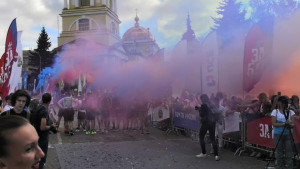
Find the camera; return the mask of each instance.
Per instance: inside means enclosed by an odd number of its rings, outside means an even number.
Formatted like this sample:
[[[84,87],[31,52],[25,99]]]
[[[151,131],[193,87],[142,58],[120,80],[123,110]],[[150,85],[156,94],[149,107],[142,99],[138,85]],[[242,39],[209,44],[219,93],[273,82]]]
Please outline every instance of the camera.
[[[280,96],[278,99],[278,101],[282,103],[284,111],[286,109],[288,109],[289,105],[290,103],[291,105],[292,100],[291,102],[291,98],[290,100],[287,96]]]
[[[51,124],[49,131],[50,131],[55,134],[57,133],[57,129],[52,125]]]

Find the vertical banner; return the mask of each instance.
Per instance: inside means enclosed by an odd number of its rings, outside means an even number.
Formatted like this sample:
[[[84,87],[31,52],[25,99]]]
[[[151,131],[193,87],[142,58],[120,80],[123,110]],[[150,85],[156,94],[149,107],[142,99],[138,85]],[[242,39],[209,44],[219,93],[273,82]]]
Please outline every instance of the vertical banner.
[[[257,23],[249,32],[246,39],[245,44],[244,56],[243,71],[243,87],[244,91],[248,92],[251,91],[254,87],[260,80],[262,76],[266,66],[267,62],[267,57],[270,50],[270,46],[266,37],[261,29]]]
[[[28,76],[28,71],[24,71],[23,78],[23,87],[26,91],[27,90]]]
[[[10,80],[12,70],[12,66],[15,61],[16,63],[18,59],[18,55],[16,50],[17,44],[17,38],[18,34],[17,30],[16,19],[14,19],[11,24],[8,30],[6,40],[5,48],[5,52],[2,56],[0,63],[0,89],[2,93],[2,97],[4,98],[5,97],[9,94],[10,88],[9,82]]]
[[[17,45],[16,50],[18,54],[18,56],[17,60],[12,62],[12,65],[11,76],[9,80],[9,93],[13,93],[14,92],[18,89],[19,89],[19,84],[23,83],[22,82],[22,78],[21,73],[22,73],[23,55],[23,51],[21,42],[21,38],[22,32],[20,31],[18,32],[17,41]]]
[[[81,75],[79,75],[78,84],[78,95],[80,91],[81,93],[82,91],[82,84]]]
[[[218,91],[218,46],[217,35],[215,31],[209,34],[204,41],[201,48],[202,52],[202,75],[201,79],[202,83],[202,93],[208,94],[209,95]]]

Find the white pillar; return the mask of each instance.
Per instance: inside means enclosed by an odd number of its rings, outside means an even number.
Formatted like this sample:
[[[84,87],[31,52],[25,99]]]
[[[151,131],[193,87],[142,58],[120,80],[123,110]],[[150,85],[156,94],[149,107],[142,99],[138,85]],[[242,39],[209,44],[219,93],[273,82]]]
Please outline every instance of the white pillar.
[[[76,23],[76,30],[79,31],[79,20],[77,20]]]
[[[107,0],[102,0],[102,4],[104,5],[107,5]]]
[[[113,6],[113,0],[108,2],[110,3],[109,6],[110,6],[112,11],[113,11],[114,7]]]
[[[67,9],[68,8],[67,4],[67,0],[64,0],[64,9]]]
[[[114,0],[113,3],[114,7],[114,11],[117,15],[117,0]]]
[[[75,0],[75,7],[79,7],[79,0]]]
[[[90,6],[95,6],[95,4],[94,0],[90,0]]]

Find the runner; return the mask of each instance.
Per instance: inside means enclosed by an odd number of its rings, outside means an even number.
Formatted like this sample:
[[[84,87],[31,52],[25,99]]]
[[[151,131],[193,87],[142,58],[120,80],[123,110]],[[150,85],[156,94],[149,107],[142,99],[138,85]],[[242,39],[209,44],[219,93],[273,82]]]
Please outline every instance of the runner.
[[[65,125],[66,129],[65,134],[72,136],[74,135],[73,129],[73,125],[75,110],[76,106],[80,105],[78,100],[73,98],[73,96],[69,93],[67,93],[67,96],[58,101],[58,105],[60,109],[64,109],[63,110]]]

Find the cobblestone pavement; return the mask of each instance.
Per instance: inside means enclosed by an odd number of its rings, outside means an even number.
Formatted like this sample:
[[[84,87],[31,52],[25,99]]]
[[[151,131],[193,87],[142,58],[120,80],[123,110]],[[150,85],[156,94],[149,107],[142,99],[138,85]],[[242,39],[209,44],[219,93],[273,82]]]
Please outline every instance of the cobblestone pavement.
[[[78,132],[73,136],[67,136],[62,133],[54,134],[50,135],[50,148],[48,153],[48,157],[45,169],[202,169],[211,169],[215,168],[220,169],[243,169],[264,168],[266,162],[245,155],[240,157],[234,156],[232,151],[224,149],[220,152],[221,161],[215,161],[213,155],[200,159],[195,157],[195,155],[200,153],[200,147],[198,143],[185,136],[178,136],[173,134],[169,135],[165,135],[162,131],[152,128],[151,130],[151,134],[147,135],[140,134],[139,131],[113,131],[106,134],[86,135],[82,132]]]

